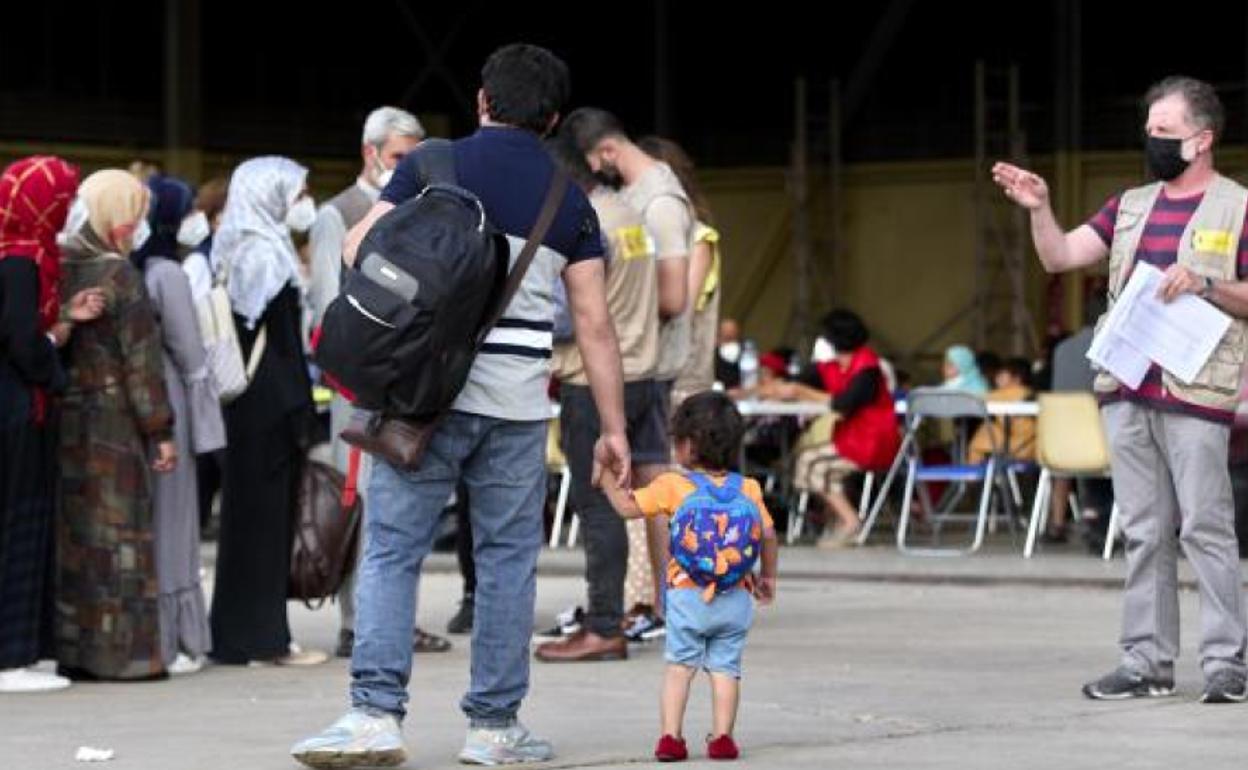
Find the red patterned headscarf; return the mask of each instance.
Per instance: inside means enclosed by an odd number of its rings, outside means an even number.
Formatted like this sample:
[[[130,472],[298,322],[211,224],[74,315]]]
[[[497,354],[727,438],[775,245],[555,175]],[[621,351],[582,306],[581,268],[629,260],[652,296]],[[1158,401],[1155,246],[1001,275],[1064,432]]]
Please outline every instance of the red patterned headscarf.
[[[79,172],[75,166],[55,156],[33,156],[11,164],[0,175],[0,259],[15,257],[33,259],[40,275],[38,305],[42,328],[46,331],[57,321],[60,307],[59,288],[61,269],[61,253],[55,238],[65,224],[68,210],[79,184]]]

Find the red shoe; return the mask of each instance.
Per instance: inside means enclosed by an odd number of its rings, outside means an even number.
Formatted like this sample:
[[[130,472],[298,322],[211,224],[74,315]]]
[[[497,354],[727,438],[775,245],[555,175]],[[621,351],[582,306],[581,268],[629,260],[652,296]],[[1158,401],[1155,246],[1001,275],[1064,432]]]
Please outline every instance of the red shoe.
[[[725,734],[713,739],[708,737],[707,748],[708,758],[714,760],[736,760],[739,756],[739,750],[733,739],[730,735]]]
[[[654,754],[656,759],[660,762],[672,762],[683,761],[689,758],[685,739],[667,735],[663,735],[658,742]]]

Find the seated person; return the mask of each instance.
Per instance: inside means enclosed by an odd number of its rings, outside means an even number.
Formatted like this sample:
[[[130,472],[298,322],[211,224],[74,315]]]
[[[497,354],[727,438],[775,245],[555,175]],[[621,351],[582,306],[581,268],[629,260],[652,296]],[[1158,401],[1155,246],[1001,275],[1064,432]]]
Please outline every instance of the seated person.
[[[1034,418],[999,418],[981,424],[972,438],[968,451],[968,462],[978,464],[986,461],[991,454],[994,445],[1014,460],[1034,460],[1036,452],[1035,438],[1036,422]],[[1031,384],[1031,364],[1024,358],[1011,358],[999,369],[995,378],[995,389],[988,393],[986,400],[1000,402],[1012,402],[1029,400],[1033,395]],[[1008,442],[1005,438],[1008,423]]]
[[[835,514],[840,526],[824,535],[820,542],[823,547],[835,547],[849,543],[859,529],[859,513],[844,493],[843,482],[853,472],[886,470],[901,444],[892,398],[877,355],[867,344],[869,333],[860,318],[848,310],[833,310],[823,319],[824,335],[835,352],[831,358],[815,365],[812,371],[818,378],[812,383],[778,381],[760,389],[763,398],[824,402],[831,396],[831,409],[836,419],[830,443],[802,452],[797,456],[795,486],[818,496]]]
[[[947,349],[945,356],[943,368],[944,381],[941,386],[946,389],[958,390],[982,396],[987,394],[989,387],[978,367],[975,355],[968,346],[956,345]]]

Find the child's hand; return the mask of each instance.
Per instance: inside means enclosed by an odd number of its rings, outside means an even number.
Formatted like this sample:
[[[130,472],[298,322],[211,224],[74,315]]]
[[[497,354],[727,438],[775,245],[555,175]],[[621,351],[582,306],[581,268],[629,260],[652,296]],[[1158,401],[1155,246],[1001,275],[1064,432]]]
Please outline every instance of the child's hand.
[[[777,579],[774,577],[759,577],[755,583],[754,595],[761,605],[765,606],[770,605],[774,601],[776,593],[776,583]]]

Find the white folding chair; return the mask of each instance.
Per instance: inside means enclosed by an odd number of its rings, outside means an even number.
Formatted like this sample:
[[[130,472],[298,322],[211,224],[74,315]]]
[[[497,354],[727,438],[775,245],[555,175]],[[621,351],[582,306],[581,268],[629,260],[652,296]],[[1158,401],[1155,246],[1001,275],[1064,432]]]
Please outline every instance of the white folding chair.
[[[558,548],[564,520],[567,511],[572,477],[569,466],[560,446],[559,437],[559,421],[557,417],[549,422],[546,452],[546,466],[548,473],[560,475],[560,482],[549,544],[550,548]],[[579,517],[572,513],[565,546],[570,548],[575,544],[579,528]]]

